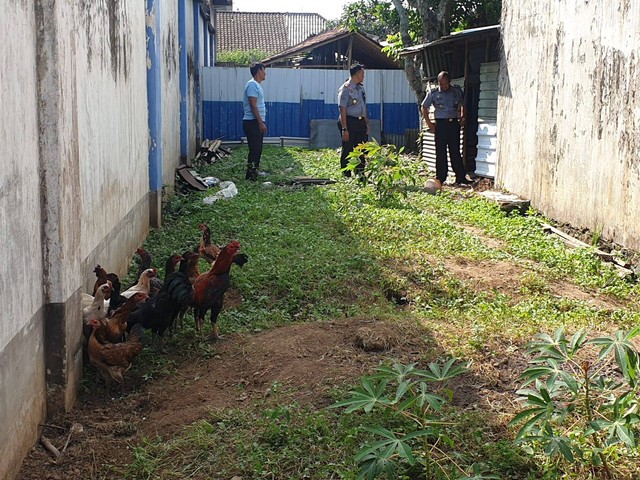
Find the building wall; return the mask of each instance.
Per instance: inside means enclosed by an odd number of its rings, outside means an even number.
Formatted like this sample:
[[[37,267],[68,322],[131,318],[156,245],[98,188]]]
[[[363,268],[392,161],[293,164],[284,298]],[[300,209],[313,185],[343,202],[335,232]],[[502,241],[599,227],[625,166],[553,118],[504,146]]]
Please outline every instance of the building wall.
[[[161,40],[162,110],[163,176],[163,184],[173,185],[175,180],[175,169],[180,159],[180,94],[179,61],[178,16],[178,2],[167,0],[161,0],[161,29],[160,36]]]
[[[35,16],[33,2],[4,2],[0,33],[0,65],[13,65],[10,71],[0,67],[0,110],[4,117],[0,124],[0,226],[3,240],[0,244],[0,258],[5,266],[0,271],[0,287],[4,300],[0,315],[0,478],[11,478],[16,473],[23,455],[31,446],[37,437],[37,424],[43,420],[46,408],[42,310],[44,292],[40,287],[43,275],[39,188],[39,146],[37,140],[38,125],[36,79],[36,39]]]
[[[42,0],[38,2],[4,2],[0,32],[0,107],[5,121],[0,122],[0,152],[4,168],[0,169],[0,228],[4,234],[0,247],[0,259],[7,268],[0,270],[0,288],[5,299],[0,317],[0,478],[14,478],[22,459],[38,438],[40,423],[60,409],[72,409],[82,371],[82,324],[79,294],[93,285],[95,262],[120,274],[126,273],[134,249],[144,239],[149,227],[148,129],[147,125],[145,4],[136,0],[97,2],[90,0]]]
[[[267,109],[268,136],[309,137],[311,119],[338,119],[337,90],[349,77],[348,72],[333,70],[317,70],[268,68],[266,80],[262,83]],[[203,101],[203,138],[230,140],[239,140],[244,134],[242,130],[242,101],[245,83],[251,78],[249,68],[217,67],[203,69],[202,81]],[[413,94],[402,70],[366,70],[364,83],[370,118],[381,120],[383,134],[404,134],[405,130],[418,128],[419,111]]]
[[[501,26],[503,49],[499,79],[497,180],[499,185],[514,193],[530,198],[533,206],[554,219],[595,230],[602,229],[603,236],[635,249],[640,248],[640,225],[637,221],[640,202],[640,72],[638,49],[640,42],[640,4],[632,0],[592,1],[567,0],[556,2],[523,3],[512,0],[504,0]]]
[[[200,113],[200,68],[203,46],[189,40],[187,48],[188,97],[187,102],[188,116],[187,120],[188,126],[188,146],[187,159],[192,159],[195,155],[196,144],[200,138],[199,129],[201,128]],[[186,7],[186,15],[187,39],[191,39],[196,38],[201,39],[201,34],[200,30],[202,25],[198,1],[187,1]]]

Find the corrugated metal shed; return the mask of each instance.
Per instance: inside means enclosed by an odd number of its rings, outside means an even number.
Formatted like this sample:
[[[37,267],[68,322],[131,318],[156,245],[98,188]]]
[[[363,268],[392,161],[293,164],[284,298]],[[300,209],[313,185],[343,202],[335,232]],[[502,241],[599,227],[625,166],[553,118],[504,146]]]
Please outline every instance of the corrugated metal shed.
[[[325,30],[327,22],[322,16],[314,13],[290,13],[217,11],[215,15],[217,52],[259,50],[271,53],[277,53],[296,45],[310,36]]]
[[[463,131],[463,138],[462,149],[463,159],[467,172],[474,172],[484,175],[488,175],[486,166],[482,166],[479,171],[475,161],[478,155],[479,139],[478,135],[479,125],[478,109],[481,104],[480,99],[482,88],[481,64],[498,61],[499,25],[495,25],[456,32],[429,43],[405,48],[400,55],[416,55],[421,57],[425,74],[428,80],[435,81],[438,73],[444,70],[448,71],[456,83],[463,87],[465,95],[466,127]],[[426,153],[432,148],[429,143],[433,141],[429,134],[425,133],[422,138],[425,143],[422,150]],[[481,103],[485,103],[488,99],[484,98]]]
[[[495,177],[497,158],[497,121],[498,87],[499,62],[492,62],[488,63],[483,63],[480,68],[480,94],[478,104],[478,123],[477,136],[478,140],[476,162],[476,174],[484,176]]]
[[[344,69],[353,63],[358,62],[363,64],[370,69],[400,69],[399,63],[382,52],[382,46],[374,39],[363,33],[351,31],[347,28],[337,28],[320,33],[309,38],[297,45],[266,58],[262,62],[270,66],[308,68],[333,68]]]

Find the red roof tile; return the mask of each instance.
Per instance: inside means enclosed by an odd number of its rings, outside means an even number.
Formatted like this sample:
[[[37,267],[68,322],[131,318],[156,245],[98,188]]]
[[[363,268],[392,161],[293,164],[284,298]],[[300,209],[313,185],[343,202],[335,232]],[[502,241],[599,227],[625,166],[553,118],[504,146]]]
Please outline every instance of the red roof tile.
[[[311,35],[321,32],[326,28],[326,21],[321,15],[305,13],[239,12],[217,11],[216,16],[216,29],[217,51],[222,52],[240,50],[260,50],[272,54],[285,50],[301,42]]]

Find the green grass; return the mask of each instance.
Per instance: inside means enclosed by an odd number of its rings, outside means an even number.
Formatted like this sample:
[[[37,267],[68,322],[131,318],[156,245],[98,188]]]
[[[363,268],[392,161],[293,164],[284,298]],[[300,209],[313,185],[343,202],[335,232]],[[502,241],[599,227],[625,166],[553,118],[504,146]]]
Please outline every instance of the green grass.
[[[539,332],[550,332],[562,325],[569,331],[584,327],[605,330],[630,327],[640,322],[638,284],[619,277],[614,269],[588,250],[571,250],[542,232],[539,215],[505,214],[495,205],[474,195],[445,192],[433,197],[414,189],[406,198],[379,204],[372,189],[339,177],[336,151],[265,147],[261,168],[270,172],[271,186],[243,181],[247,148],[236,149],[230,158],[201,168],[201,173],[236,182],[240,195],[205,206],[202,200],[211,192],[168,195],[164,199],[164,227],[151,232],[144,245],[159,266],[168,256],[199,244],[199,222],[209,224],[214,242],[221,244],[237,239],[251,260],[243,269],[233,268],[232,285],[243,301],[235,308],[225,308],[220,317],[221,331],[247,333],[296,322],[326,320],[347,316],[400,317],[424,326],[438,339],[437,351],[482,363],[489,356],[505,355]],[[152,439],[134,447],[134,463],[121,467],[124,478],[255,478],[300,479],[355,478],[358,471],[352,457],[363,439],[357,417],[323,409],[311,410],[289,403],[280,405],[276,399],[242,409],[213,413],[172,439]],[[504,478],[543,478],[545,473],[510,442],[513,433],[496,427],[495,413],[470,408],[449,412],[457,422],[451,433],[451,451],[465,462],[481,461]],[[504,262],[523,267],[525,272],[515,278],[514,292],[473,291],[466,280],[450,273],[445,264],[454,257],[467,261]],[[599,307],[587,302],[556,296],[548,286],[550,281],[564,281],[618,302],[619,307]],[[341,178],[335,185],[299,188],[288,185],[294,175]],[[384,296],[388,289],[406,293],[411,307],[400,311]],[[174,365],[149,363],[148,378],[168,373]],[[207,356],[211,352],[202,344],[193,354]],[[336,399],[345,393],[344,389],[332,392]]]

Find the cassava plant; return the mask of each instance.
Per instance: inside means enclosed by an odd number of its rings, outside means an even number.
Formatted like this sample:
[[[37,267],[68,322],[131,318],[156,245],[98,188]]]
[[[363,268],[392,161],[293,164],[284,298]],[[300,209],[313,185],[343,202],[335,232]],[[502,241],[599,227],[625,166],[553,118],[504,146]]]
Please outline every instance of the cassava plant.
[[[530,361],[531,366],[521,376],[522,388],[517,392],[526,407],[511,420],[512,425],[524,422],[516,437],[516,442],[524,445],[531,454],[540,450],[549,458],[554,469],[559,470],[566,466],[591,469],[594,478],[616,479],[614,460],[621,449],[631,453],[636,447],[639,417],[638,384],[638,352],[631,340],[640,333],[640,326],[628,332],[617,331],[614,335],[588,339],[588,334],[583,328],[568,339],[562,327],[552,336],[540,333],[528,347],[528,352],[536,356]]]
[[[379,145],[375,139],[368,142],[357,145],[348,157],[349,163],[345,169],[353,172],[360,163],[360,157],[364,158],[366,162],[364,173],[364,178],[374,186],[378,199],[391,199],[397,194],[407,196],[407,186],[416,186],[416,176],[409,160],[403,154],[404,146],[399,151],[395,145]]]
[[[407,365],[395,364],[378,368],[375,374],[362,378],[360,387],[350,393],[350,398],[334,403],[331,408],[346,407],[345,414],[361,410],[366,414],[370,414],[375,410],[381,410],[398,420],[397,424],[406,424],[407,419],[413,428],[398,428],[394,431],[379,425],[362,427],[377,439],[360,450],[356,456],[360,469],[358,478],[371,480],[383,474],[395,479],[401,464],[409,468],[421,468],[425,479],[449,478],[441,466],[450,457],[437,445],[447,434],[443,427],[452,424],[444,420],[442,413],[443,406],[452,399],[452,391],[447,387],[448,381],[466,371],[469,364],[456,363],[454,358],[442,363],[430,363],[426,370],[418,369],[415,363]],[[470,473],[453,463],[461,475],[456,478],[499,478],[491,475],[484,476],[477,465],[472,466]]]

